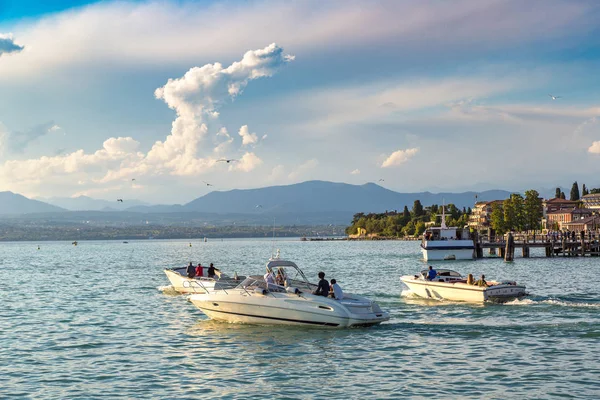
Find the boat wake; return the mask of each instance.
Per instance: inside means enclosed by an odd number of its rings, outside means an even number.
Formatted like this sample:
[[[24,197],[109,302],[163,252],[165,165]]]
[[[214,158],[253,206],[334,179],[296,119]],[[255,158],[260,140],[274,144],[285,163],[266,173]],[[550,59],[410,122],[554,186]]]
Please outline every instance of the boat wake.
[[[163,286],[159,286],[156,288],[164,294],[169,295],[179,295],[180,293],[176,291],[172,285],[167,285]]]
[[[503,304],[513,306],[521,306],[542,305],[559,306],[564,307],[587,308],[600,308],[600,303],[583,302],[579,301],[564,300],[555,298],[550,298],[542,299],[544,298],[534,299],[529,298],[525,299],[517,299]]]

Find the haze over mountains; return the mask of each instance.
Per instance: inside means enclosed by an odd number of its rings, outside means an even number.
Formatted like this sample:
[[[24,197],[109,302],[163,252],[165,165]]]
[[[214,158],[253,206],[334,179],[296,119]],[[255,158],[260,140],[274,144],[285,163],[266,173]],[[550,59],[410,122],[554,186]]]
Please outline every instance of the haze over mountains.
[[[123,202],[99,200],[83,196],[75,198],[58,198],[48,199],[52,204],[26,198],[20,195],[9,192],[0,193],[0,214],[5,215],[31,214],[38,213],[40,218],[50,218],[64,220],[70,216],[85,219],[88,212],[90,219],[96,220],[104,215],[108,221],[122,220],[130,223],[134,220],[186,220],[208,220],[212,223],[238,220],[242,223],[259,224],[271,224],[274,218],[281,224],[307,224],[326,223],[345,224],[349,223],[353,214],[359,212],[383,212],[387,210],[402,210],[405,205],[411,208],[415,200],[419,199],[423,205],[452,203],[459,207],[472,207],[476,199],[482,201],[507,198],[511,193],[503,190],[490,190],[482,192],[442,193],[419,192],[415,193],[398,193],[373,183],[358,185],[320,181],[310,181],[291,185],[239,190],[219,191],[212,192],[183,205],[145,205],[142,201],[124,199]],[[48,215],[48,213],[59,213],[67,215]],[[36,218],[34,214],[27,218]]]

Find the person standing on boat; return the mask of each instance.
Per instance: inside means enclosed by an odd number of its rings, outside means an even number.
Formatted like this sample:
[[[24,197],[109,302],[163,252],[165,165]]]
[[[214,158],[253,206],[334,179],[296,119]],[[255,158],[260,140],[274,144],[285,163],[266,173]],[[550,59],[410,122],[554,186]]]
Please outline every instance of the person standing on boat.
[[[190,278],[194,278],[195,276],[195,269],[192,262],[190,262],[186,269],[187,277]]]
[[[274,287],[275,285],[276,287],[275,278],[272,271],[267,267],[266,270],[266,274],[264,275],[264,279],[267,285],[268,290],[269,289]]]
[[[195,270],[196,276],[201,277],[203,276],[203,271],[204,267],[200,264],[202,263],[198,263],[198,265]]]
[[[313,292],[313,294],[322,296],[327,297],[329,293],[329,283],[325,278],[325,273],[321,271],[321,272],[318,273],[318,277],[320,278],[317,289]]]
[[[429,270],[427,276],[427,280],[432,281],[437,275],[437,271],[432,268],[434,267],[430,266],[429,265]]]

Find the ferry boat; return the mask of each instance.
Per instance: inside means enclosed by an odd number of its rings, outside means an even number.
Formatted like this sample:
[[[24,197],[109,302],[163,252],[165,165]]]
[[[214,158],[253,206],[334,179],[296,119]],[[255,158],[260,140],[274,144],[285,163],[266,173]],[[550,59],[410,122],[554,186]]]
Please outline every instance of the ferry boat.
[[[446,226],[445,215],[445,207],[442,205],[442,218],[440,227],[430,227],[424,232],[421,247],[422,254],[425,261],[436,260],[434,261],[447,260],[471,260],[475,258],[475,247],[473,242],[469,237],[468,228],[450,227]]]

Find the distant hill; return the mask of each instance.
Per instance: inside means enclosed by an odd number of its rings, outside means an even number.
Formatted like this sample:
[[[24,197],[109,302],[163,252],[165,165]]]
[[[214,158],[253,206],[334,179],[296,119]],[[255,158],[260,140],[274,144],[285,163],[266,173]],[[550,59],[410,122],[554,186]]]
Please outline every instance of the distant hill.
[[[189,211],[213,213],[285,213],[313,213],[336,212],[350,213],[365,212],[382,212],[386,210],[402,210],[405,205],[411,208],[415,200],[419,199],[424,206],[433,204],[452,203],[459,207],[472,207],[475,201],[475,194],[478,201],[485,201],[499,199],[504,199],[510,196],[510,192],[501,190],[490,190],[482,192],[442,193],[419,192],[413,193],[397,193],[373,183],[358,185],[320,181],[309,181],[292,185],[267,187],[263,188],[212,192],[184,205],[180,211]],[[165,213],[164,207],[161,211]]]
[[[0,192],[0,214],[5,215],[12,215],[32,213],[38,213],[59,212],[66,211],[63,208],[48,204],[44,202],[30,199],[19,194],[16,194],[9,191]]]
[[[87,196],[80,196],[72,198],[58,197],[46,198],[41,198],[38,200],[72,211],[85,211],[83,210],[97,211],[101,210],[106,211],[125,210],[134,206],[146,206],[150,204],[148,203],[137,200],[125,198],[123,202],[117,202],[116,198],[112,201],[91,198]]]
[[[0,215],[31,214],[27,219],[48,219],[54,221],[96,223],[114,223],[120,221],[125,224],[171,224],[178,225],[231,224],[270,225],[275,217],[277,225],[290,224],[294,225],[349,224],[354,213],[362,212],[366,213],[396,210],[401,211],[405,205],[410,209],[418,198],[425,207],[432,204],[452,203],[459,207],[472,207],[477,194],[477,201],[483,201],[508,198],[511,192],[500,190],[490,190],[481,192],[441,193],[420,192],[412,193],[399,193],[372,183],[357,185],[319,181],[310,181],[297,184],[251,189],[212,192],[183,205],[132,205],[140,201],[124,199],[124,203],[98,200],[83,196],[71,199],[50,199],[64,207],[58,207],[8,192],[0,193]],[[46,213],[64,212],[50,217]],[[73,210],[69,212],[65,208]]]

